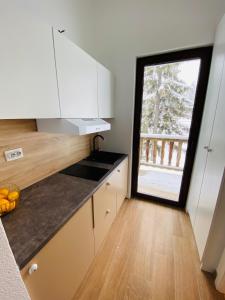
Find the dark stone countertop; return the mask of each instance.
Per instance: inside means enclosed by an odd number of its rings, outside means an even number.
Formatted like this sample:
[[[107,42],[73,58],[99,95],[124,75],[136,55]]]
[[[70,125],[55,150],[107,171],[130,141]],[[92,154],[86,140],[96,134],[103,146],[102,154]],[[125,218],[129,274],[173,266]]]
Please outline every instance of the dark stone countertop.
[[[128,155],[124,155],[112,165],[108,165],[94,162],[88,162],[89,166],[96,166],[108,168],[109,170],[105,176],[101,180],[97,181],[88,180],[59,173],[53,175],[23,190],[21,194],[21,199],[18,208],[14,211],[2,217],[2,222],[4,227],[12,250],[19,268],[22,269],[39,251],[57,232],[93,194],[100,186],[104,180]],[[87,164],[87,162],[83,161],[81,163]]]

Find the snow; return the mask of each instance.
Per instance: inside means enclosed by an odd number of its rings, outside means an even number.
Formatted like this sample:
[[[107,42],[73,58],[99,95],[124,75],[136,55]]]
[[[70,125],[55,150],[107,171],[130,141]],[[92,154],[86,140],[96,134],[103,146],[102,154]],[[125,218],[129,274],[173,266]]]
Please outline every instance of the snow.
[[[183,171],[178,171],[163,169],[155,167],[141,165],[138,178],[138,192],[155,196],[175,201],[178,201]]]

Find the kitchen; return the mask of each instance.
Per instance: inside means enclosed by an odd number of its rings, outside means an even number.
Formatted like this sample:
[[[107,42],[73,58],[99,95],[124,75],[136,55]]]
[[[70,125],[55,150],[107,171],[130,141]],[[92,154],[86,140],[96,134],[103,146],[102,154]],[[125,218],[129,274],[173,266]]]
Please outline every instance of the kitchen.
[[[149,44],[141,47],[138,35],[127,44],[125,34],[131,34],[125,24],[132,24],[132,11],[127,12],[126,7],[114,6],[111,12],[112,3],[71,1],[31,3],[24,1],[13,4],[3,1],[0,20],[2,31],[1,47],[0,96],[0,144],[2,152],[0,174],[0,187],[5,188],[12,183],[22,192],[16,209],[1,217],[2,264],[0,275],[4,288],[0,288],[0,299],[133,299],[165,299],[166,295],[171,299],[222,299],[222,294],[216,291],[212,277],[200,271],[200,264],[189,218],[185,212],[151,202],[134,199],[131,194],[132,160],[132,132],[134,109],[135,65],[137,57],[162,52],[169,49],[185,49],[213,45],[216,29],[225,11],[225,7],[220,0],[212,9],[210,5],[198,9],[192,25],[188,22],[189,33],[180,41],[173,36],[174,41],[156,39],[153,49]],[[221,245],[211,269],[208,262],[201,260],[204,266],[203,270],[211,272],[215,270],[224,245],[220,238]],[[194,227],[196,210],[194,201],[187,200],[187,209]],[[147,3],[143,1],[143,7],[134,6],[134,15],[143,22],[144,8]],[[102,9],[113,26],[103,26],[104,16],[100,13]],[[167,20],[161,14],[160,4],[156,9],[165,27]],[[120,32],[114,16],[124,22]],[[223,277],[217,285],[218,291],[223,292]],[[202,22],[194,36],[194,28],[201,17]],[[217,72],[218,79],[212,82],[219,82],[223,70],[220,62],[221,70]],[[185,16],[186,8],[182,6],[176,10]],[[166,282],[164,288],[158,287],[160,278]],[[192,193],[196,194],[193,187],[195,181],[190,183]],[[213,213],[220,200],[215,199]],[[193,230],[198,244],[198,231]],[[175,272],[175,280],[167,280]],[[165,15],[173,13],[163,8]],[[200,247],[206,243],[209,231]],[[121,48],[116,46],[115,40],[121,43]],[[206,16],[211,8],[211,19]],[[217,191],[221,195],[222,191],[219,184]],[[194,164],[193,176],[197,175]],[[10,277],[16,278],[11,284]],[[192,289],[188,297],[187,289]],[[218,240],[214,240],[212,244],[217,244]],[[115,35],[114,26],[118,29]]]

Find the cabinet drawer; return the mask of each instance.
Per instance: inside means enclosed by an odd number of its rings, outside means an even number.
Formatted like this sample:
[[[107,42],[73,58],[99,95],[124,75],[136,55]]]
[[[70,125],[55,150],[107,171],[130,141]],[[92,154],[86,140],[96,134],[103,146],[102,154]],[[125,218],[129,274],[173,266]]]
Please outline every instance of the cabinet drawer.
[[[116,191],[114,186],[109,178],[99,189],[93,196],[94,216],[94,223],[95,245],[95,252],[97,252],[100,246],[108,232],[112,223],[113,223],[114,219],[116,215]]]
[[[87,271],[94,257],[94,240],[92,218],[92,208],[91,199],[89,199],[85,205],[79,209],[79,210],[66,224],[31,261],[21,272],[24,281],[32,300],[71,300]],[[34,264],[38,264],[38,270],[29,276],[29,269]]]

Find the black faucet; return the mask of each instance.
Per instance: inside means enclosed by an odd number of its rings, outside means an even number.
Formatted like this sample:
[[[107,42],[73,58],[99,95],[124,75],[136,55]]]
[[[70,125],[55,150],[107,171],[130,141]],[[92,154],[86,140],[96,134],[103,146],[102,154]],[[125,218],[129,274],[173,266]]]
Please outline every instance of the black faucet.
[[[99,146],[97,150],[96,150],[95,146],[96,148],[96,138],[98,138],[98,137],[102,139],[103,141],[104,139],[105,138],[101,135],[98,134],[94,136],[93,141],[93,152],[99,151]]]

